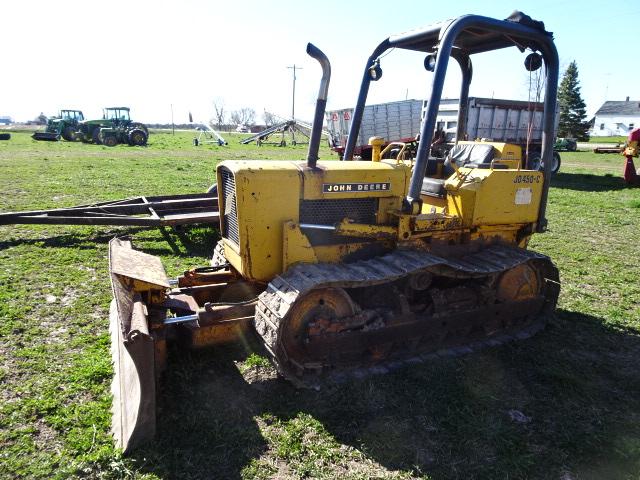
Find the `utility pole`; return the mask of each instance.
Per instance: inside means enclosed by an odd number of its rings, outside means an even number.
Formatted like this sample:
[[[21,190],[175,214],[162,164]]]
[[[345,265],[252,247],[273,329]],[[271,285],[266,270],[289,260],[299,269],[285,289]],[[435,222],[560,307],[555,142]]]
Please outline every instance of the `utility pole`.
[[[294,64],[293,66],[289,66],[286,68],[292,69],[293,75],[292,101],[292,111],[291,120],[295,122],[295,96],[296,74],[296,70],[302,69],[302,67],[299,67]],[[295,129],[292,128],[290,131],[292,138],[292,142],[294,146],[296,144],[295,137]]]
[[[172,135],[175,135],[174,116],[173,109],[173,104],[171,104],[171,115],[172,131]]]
[[[293,77],[292,98],[292,115],[291,117],[293,121],[295,118],[295,96],[296,74],[296,70],[300,70],[303,68],[295,65],[286,67],[293,70]]]
[[[608,95],[609,81],[612,74],[609,72],[604,74],[604,75],[606,78],[605,92],[604,96],[604,100],[606,103]]]

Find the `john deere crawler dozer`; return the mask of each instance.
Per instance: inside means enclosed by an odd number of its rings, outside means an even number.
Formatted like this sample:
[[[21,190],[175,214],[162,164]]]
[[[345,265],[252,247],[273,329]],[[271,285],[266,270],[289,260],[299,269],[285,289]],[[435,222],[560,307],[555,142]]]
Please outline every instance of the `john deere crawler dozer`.
[[[517,12],[505,21],[470,15],[387,38],[376,47],[366,64],[343,161],[318,162],[318,149],[331,68],[324,54],[309,43],[306,51],[320,63],[323,70],[307,161],[225,161],[217,166],[221,235],[210,266],[189,270],[175,280],[169,280],[159,259],[132,249],[131,242],[115,239],[110,244],[110,269],[114,298],[110,316],[115,374],[113,386],[113,430],[117,445],[127,450],[155,435],[156,385],[166,364],[166,342],[179,339],[194,347],[212,346],[255,331],[279,372],[297,385],[311,385],[364,370],[379,372],[409,360],[428,359],[438,350],[462,352],[534,334],[554,310],[559,291],[558,271],[547,256],[525,249],[532,234],[546,230],[545,210],[549,185],[559,61],[551,34],[541,24]],[[545,170],[521,169],[522,150],[511,144],[460,142],[443,163],[428,156],[448,63],[452,57],[462,70],[459,128],[464,129],[473,55],[510,46],[528,54],[525,68],[545,68],[545,82],[543,155]],[[416,159],[380,160],[380,149],[374,150],[373,161],[353,161],[353,153],[370,84],[382,77],[381,58],[391,48],[413,50],[432,77],[432,86]]]

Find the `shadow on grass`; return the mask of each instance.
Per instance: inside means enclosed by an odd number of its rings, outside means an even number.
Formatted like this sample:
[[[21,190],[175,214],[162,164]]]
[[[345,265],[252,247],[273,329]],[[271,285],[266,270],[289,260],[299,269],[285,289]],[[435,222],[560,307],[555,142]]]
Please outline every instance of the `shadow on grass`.
[[[129,237],[147,229],[143,227],[131,228],[122,229],[87,233],[86,227],[82,227],[77,231],[71,231],[58,235],[49,235],[39,238],[12,238],[8,240],[0,241],[0,250],[21,245],[34,245],[46,248],[63,248],[86,249],[94,249],[96,243],[107,243],[116,236],[121,237]]]
[[[113,237],[126,238],[131,238],[136,248],[151,241],[148,234],[155,235],[155,228],[141,227],[123,228],[87,232],[86,227],[73,231],[54,236],[49,235],[43,238],[13,238],[8,240],[0,241],[0,250],[21,245],[33,245],[46,248],[70,248],[83,250],[96,248],[96,244],[107,244]],[[184,226],[180,227],[161,227],[157,228],[169,248],[159,247],[157,241],[144,248],[145,253],[156,255],[171,254],[181,257],[210,256],[219,237],[217,229],[199,226]]]
[[[627,188],[621,176],[584,174],[574,173],[566,173],[560,172],[551,177],[551,187],[561,189],[567,189],[581,191],[589,191],[596,192],[621,190]]]
[[[286,382],[273,376],[255,381],[242,376],[232,360],[241,360],[257,345],[255,341],[236,348],[189,352],[173,350],[160,404],[157,441],[134,455],[141,470],[167,478],[255,478],[257,465],[271,465],[258,478],[277,476],[272,465],[286,465],[285,478],[342,476],[353,464],[335,442],[351,447],[371,461],[357,463],[363,477],[378,477],[385,469],[434,478],[559,478],[567,471],[580,478],[626,478],[640,469],[640,380],[637,375],[640,365],[640,339],[637,332],[610,328],[599,318],[562,309],[549,327],[532,339],[486,350],[455,359],[441,359],[428,364],[411,366],[390,374],[334,385],[327,385],[320,391],[298,390]],[[321,434],[307,426],[300,429],[301,419],[309,419],[320,424]]]

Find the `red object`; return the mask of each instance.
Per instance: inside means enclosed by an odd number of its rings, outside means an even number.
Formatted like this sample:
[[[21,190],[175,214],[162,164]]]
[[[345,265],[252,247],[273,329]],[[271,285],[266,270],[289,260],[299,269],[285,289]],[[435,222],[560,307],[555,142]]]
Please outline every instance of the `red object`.
[[[627,148],[624,153],[626,160],[623,176],[625,183],[632,185],[640,185],[640,177],[636,171],[633,159],[634,153],[637,157],[637,149],[640,142],[640,127],[633,130],[629,133],[627,144]]]
[[[636,172],[635,166],[631,155],[626,155],[626,161],[623,175],[625,183],[632,185],[640,185],[640,178]]]

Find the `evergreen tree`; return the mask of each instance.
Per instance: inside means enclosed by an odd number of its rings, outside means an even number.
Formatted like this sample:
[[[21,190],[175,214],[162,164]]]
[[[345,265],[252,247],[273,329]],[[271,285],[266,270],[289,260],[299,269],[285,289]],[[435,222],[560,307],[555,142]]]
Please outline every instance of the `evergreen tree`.
[[[578,77],[578,70],[576,62],[572,61],[565,72],[559,86],[558,99],[560,114],[557,136],[562,137],[570,137],[585,141],[589,139],[589,124],[586,120],[586,105],[580,94],[580,89]]]

